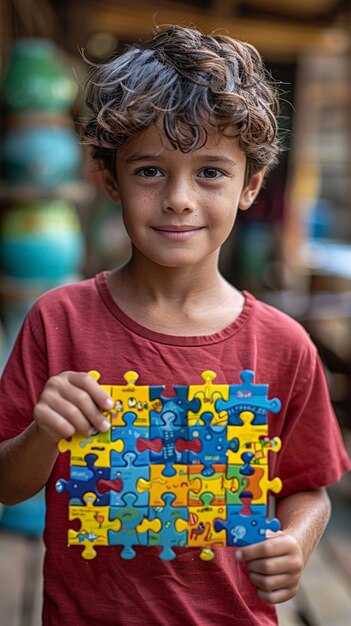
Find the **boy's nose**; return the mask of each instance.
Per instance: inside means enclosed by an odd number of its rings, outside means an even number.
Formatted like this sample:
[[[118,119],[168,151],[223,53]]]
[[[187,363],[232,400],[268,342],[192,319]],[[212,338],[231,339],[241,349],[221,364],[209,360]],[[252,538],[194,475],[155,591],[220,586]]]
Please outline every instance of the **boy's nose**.
[[[195,203],[194,192],[190,181],[186,181],[183,176],[175,181],[170,182],[164,194],[162,205],[162,210],[165,211],[180,213],[184,211],[192,212],[195,208]]]

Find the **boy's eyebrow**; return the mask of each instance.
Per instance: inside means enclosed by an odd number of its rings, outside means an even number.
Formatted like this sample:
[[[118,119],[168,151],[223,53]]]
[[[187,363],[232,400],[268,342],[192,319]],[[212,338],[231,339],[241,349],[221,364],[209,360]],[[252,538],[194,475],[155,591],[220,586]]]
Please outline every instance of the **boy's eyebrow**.
[[[197,160],[202,161],[210,161],[214,163],[221,163],[230,165],[238,168],[238,163],[234,160],[224,156],[212,155],[206,155],[202,154],[197,157]],[[149,154],[136,153],[129,156],[126,160],[127,163],[132,163],[140,161],[156,161],[163,158],[163,155]]]
[[[202,155],[198,157],[198,160],[207,160],[212,162],[216,162],[231,165],[237,167],[238,167],[238,162],[228,157],[218,155],[214,155],[208,154],[210,155]]]
[[[136,161],[145,160],[154,161],[161,157],[157,155],[153,154],[149,155],[149,154],[136,153],[134,154],[133,154],[127,158],[126,157],[126,162],[129,163],[138,162]]]

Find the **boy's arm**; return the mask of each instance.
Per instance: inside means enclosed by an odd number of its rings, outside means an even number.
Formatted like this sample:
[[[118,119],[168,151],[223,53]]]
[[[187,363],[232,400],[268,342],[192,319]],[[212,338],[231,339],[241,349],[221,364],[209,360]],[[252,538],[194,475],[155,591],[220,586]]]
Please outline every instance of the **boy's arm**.
[[[267,532],[267,541],[242,548],[236,552],[236,558],[246,563],[250,580],[257,588],[257,595],[264,601],[270,604],[285,602],[296,595],[303,569],[323,533],[329,519],[331,509],[328,495],[324,489],[298,493],[279,500],[277,506],[277,515],[281,522],[282,530],[276,533]]]
[[[108,395],[89,374],[74,372],[64,372],[49,379],[33,411],[34,421],[19,435],[0,444],[0,502],[7,504],[15,504],[32,496],[40,490],[47,482],[58,454],[57,444],[60,439],[70,437],[77,431],[88,436],[95,430],[107,431],[109,424],[100,411],[112,408],[113,402]]]
[[[49,441],[37,428],[34,421],[27,429],[14,438],[0,443],[0,502],[6,505],[12,505],[27,499],[34,495],[44,486],[48,479],[58,454],[57,444]]]

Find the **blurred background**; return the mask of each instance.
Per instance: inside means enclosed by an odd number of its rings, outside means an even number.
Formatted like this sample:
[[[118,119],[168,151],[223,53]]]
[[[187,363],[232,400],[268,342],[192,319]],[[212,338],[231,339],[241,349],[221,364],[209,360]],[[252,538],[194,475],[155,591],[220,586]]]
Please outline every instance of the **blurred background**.
[[[164,1],[118,0],[0,0],[0,112],[0,369],[4,365],[23,318],[34,300],[47,289],[123,264],[129,255],[129,242],[123,227],[120,210],[109,201],[77,140],[80,120],[84,114],[83,89],[87,65],[82,61],[81,50],[94,63],[133,41],[149,37],[154,24],[193,24],[208,33],[216,30],[257,45],[282,94],[280,123],[286,149],[253,208],[241,215],[221,254],[221,269],[226,278],[240,288],[245,288],[299,320],[313,337],[323,359],[332,399],[347,447],[351,451],[351,6],[349,0],[181,0]],[[351,486],[349,475],[329,491],[335,508],[326,535],[306,571],[298,598],[280,608],[282,626],[310,625],[346,626],[350,624],[351,547],[350,542]],[[41,536],[45,511],[43,493],[24,504],[2,509],[0,525],[0,623],[6,626],[40,625],[42,540]]]

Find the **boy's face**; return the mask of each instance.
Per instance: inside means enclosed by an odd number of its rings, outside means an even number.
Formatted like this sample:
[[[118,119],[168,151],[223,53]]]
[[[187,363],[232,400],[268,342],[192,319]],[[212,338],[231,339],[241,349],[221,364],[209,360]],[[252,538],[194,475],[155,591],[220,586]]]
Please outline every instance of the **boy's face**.
[[[229,235],[234,224],[238,207],[245,209],[249,208],[260,188],[264,172],[258,172],[244,187],[246,164],[246,156],[239,148],[237,140],[226,136],[211,135],[203,147],[185,154],[173,148],[165,137],[155,126],[151,126],[146,131],[131,139],[116,157],[116,182],[106,174],[106,185],[113,199],[122,204],[124,221],[135,252],[159,265],[170,267],[182,267],[196,264],[213,254],[217,260],[220,247]]]

